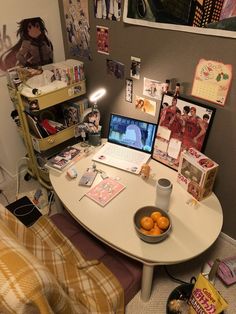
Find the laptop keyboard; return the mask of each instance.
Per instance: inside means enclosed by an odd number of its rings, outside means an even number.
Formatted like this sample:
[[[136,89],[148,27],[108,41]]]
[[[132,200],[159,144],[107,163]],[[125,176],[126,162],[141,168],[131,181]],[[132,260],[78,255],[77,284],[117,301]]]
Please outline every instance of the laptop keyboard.
[[[130,149],[124,149],[124,147],[119,147],[118,145],[114,145],[112,146],[108,146],[105,152],[104,153],[110,157],[115,158],[120,160],[129,162],[137,164],[143,161],[143,155],[137,151]]]

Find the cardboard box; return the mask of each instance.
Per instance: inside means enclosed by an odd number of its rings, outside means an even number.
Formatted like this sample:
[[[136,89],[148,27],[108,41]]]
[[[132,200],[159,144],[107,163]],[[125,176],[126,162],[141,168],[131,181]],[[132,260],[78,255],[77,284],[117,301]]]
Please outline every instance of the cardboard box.
[[[185,151],[181,153],[180,161],[178,171],[177,181],[196,199],[199,201],[203,199],[211,194],[218,169],[219,165],[197,150],[191,147],[186,153]]]

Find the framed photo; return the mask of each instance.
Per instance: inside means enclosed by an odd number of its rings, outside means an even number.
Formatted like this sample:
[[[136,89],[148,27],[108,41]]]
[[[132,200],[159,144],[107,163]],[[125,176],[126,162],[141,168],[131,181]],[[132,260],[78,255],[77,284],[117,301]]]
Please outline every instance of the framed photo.
[[[236,2],[231,0],[217,0],[199,1],[193,0],[185,1],[173,0],[169,1],[157,0],[144,0],[140,1],[134,0],[124,0],[124,6],[123,19],[125,23],[136,25],[140,25],[153,28],[167,29],[209,35],[235,38],[236,36],[235,28],[236,6]]]
[[[180,155],[182,151],[187,150],[191,147],[193,147],[199,151],[203,152],[206,145],[207,138],[212,124],[216,109],[181,97],[175,97],[164,93],[162,100],[159,115],[153,151],[152,158],[176,170],[178,170]]]

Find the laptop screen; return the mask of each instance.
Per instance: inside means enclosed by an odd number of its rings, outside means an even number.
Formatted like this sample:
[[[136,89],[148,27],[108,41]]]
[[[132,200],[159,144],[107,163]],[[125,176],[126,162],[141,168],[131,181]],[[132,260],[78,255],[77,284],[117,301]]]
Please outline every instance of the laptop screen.
[[[155,138],[156,128],[156,124],[139,120],[132,118],[115,114],[111,114],[110,119],[108,135],[108,142],[109,142],[136,149],[151,154]]]

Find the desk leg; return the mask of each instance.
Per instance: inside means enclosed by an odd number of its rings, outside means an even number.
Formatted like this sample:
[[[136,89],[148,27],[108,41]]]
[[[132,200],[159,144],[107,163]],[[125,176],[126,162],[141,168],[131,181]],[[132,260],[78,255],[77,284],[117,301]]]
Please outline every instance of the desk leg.
[[[154,266],[148,265],[143,264],[142,280],[141,293],[141,299],[145,302],[147,302],[149,299],[150,298],[152,285],[153,275]]]
[[[55,202],[57,213],[62,213],[64,210],[62,203],[60,199],[57,195],[55,191],[53,191],[54,195]]]

